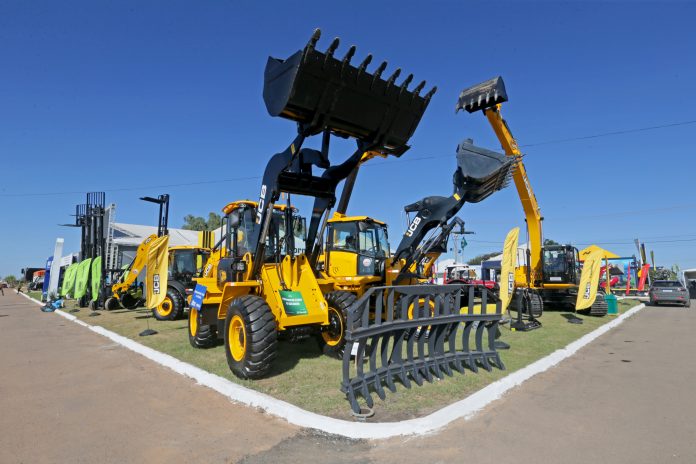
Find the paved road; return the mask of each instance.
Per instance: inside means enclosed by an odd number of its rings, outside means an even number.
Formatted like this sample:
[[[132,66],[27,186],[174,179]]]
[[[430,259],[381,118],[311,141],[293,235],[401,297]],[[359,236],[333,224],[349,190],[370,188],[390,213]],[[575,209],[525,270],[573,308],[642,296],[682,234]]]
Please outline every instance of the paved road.
[[[304,431],[245,407],[237,406],[208,390],[55,315],[40,313],[35,305],[8,293],[0,299],[0,427],[0,462],[242,462],[247,464],[288,462],[329,463],[397,462],[402,463],[490,462],[637,463],[696,463],[696,403],[691,400],[696,382],[696,365],[691,354],[696,353],[696,311],[665,307],[647,308],[559,366],[528,381],[470,421],[458,421],[438,433],[419,438],[393,439],[379,442],[355,441]]]

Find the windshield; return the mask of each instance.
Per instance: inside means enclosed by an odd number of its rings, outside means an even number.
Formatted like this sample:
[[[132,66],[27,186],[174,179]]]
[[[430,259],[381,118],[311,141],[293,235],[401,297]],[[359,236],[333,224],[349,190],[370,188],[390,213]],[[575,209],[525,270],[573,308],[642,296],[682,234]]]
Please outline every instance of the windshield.
[[[371,221],[363,221],[359,222],[339,222],[331,224],[330,235],[330,247],[335,250],[350,251],[365,255],[381,258],[389,256],[389,246],[387,232],[385,226]]]
[[[681,283],[677,281],[655,281],[652,286],[655,287],[682,287]]]
[[[543,255],[543,259],[544,271],[552,274],[555,273],[563,273],[565,270],[565,250],[545,250]]]
[[[240,222],[236,232],[237,246],[236,255],[241,257],[248,252],[253,253],[256,249],[258,238],[258,226],[255,221],[256,212],[255,208],[247,207],[236,210],[240,215]],[[276,256],[281,246],[281,254],[285,254],[285,247],[284,240],[280,240],[285,237],[285,224],[284,213],[279,210],[274,210],[271,218],[271,222],[266,240],[265,255],[267,259]],[[305,249],[304,236],[305,232],[304,227],[304,219],[297,214],[293,214],[293,218],[295,243],[294,252],[298,254],[304,253]],[[230,243],[233,243],[233,237],[230,237]]]

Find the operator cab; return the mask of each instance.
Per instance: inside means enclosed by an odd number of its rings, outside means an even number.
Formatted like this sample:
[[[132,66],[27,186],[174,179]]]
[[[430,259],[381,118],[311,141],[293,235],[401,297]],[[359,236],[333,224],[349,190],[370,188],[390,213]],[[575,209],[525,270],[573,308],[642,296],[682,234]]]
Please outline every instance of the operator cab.
[[[210,255],[210,250],[206,248],[188,247],[172,247],[169,251],[169,258],[168,279],[175,280],[185,284],[189,284],[193,285],[193,279],[202,276],[204,266]]]
[[[386,259],[390,258],[390,249],[388,239],[387,225],[380,221],[364,216],[356,217],[347,217],[335,215],[327,224],[327,240],[324,267],[330,275],[335,277],[352,276],[384,276]]]
[[[554,284],[573,284],[577,285],[579,282],[579,256],[577,248],[570,245],[545,246],[542,251],[542,275],[543,283]]]
[[[256,221],[257,207],[256,202],[246,201],[231,203],[224,208],[223,227],[223,240],[227,258],[221,259],[218,269],[218,280],[230,282],[240,280],[241,275],[248,270],[252,260],[257,258],[250,255],[256,250],[259,233]],[[264,254],[264,263],[278,263],[286,256],[294,256],[305,253],[306,227],[306,220],[298,214],[296,208],[282,205],[274,205],[274,210],[272,214]],[[285,233],[288,228],[293,229],[291,234]]]

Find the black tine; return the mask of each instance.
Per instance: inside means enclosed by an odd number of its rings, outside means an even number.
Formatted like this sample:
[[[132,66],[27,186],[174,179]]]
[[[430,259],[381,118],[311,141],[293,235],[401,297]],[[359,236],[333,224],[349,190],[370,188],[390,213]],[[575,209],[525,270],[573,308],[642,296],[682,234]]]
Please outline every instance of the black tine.
[[[357,74],[358,76],[364,72],[366,68],[371,62],[373,57],[372,54],[368,54],[359,67],[358,70]]]
[[[382,76],[381,75],[386,68],[387,66],[387,62],[385,61],[383,61],[380,65],[375,72],[373,76],[373,82],[380,78]]]
[[[437,91],[437,87],[435,86],[428,92],[424,98],[425,98],[426,102],[430,102],[429,101],[436,92]]]
[[[344,66],[350,63],[351,60],[354,55],[356,50],[356,46],[352,45],[344,57],[342,61],[342,65]]]
[[[335,51],[338,47],[340,42],[340,40],[337,36],[332,42],[326,52],[327,57],[332,57]]]
[[[321,30],[318,28],[316,28],[313,33],[308,43],[306,48],[309,50],[313,50],[321,36]]]
[[[402,83],[400,87],[400,93],[407,89],[408,85],[412,82],[413,78],[413,74],[409,74],[405,80]]]
[[[424,80],[419,83],[413,91],[414,96],[418,96],[422,90],[425,86],[426,85],[426,81]]]
[[[401,68],[397,68],[394,72],[389,78],[387,82],[387,88],[389,88],[399,76],[401,72]]]

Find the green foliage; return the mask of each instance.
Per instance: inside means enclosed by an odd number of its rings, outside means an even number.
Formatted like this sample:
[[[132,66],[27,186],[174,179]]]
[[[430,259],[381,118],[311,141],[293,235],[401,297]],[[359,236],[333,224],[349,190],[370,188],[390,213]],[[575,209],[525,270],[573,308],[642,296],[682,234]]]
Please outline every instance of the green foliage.
[[[478,265],[480,264],[484,261],[490,258],[499,254],[501,253],[498,251],[496,252],[487,253],[479,255],[478,255],[470,259],[467,263],[467,264],[472,265]]]
[[[210,212],[207,220],[202,217],[190,215],[186,215],[184,218],[184,225],[181,227],[186,230],[194,230],[199,231],[210,230],[214,230],[220,227],[222,223],[222,218],[220,215],[213,212]]]
[[[676,273],[669,269],[659,267],[657,268],[651,268],[649,271],[651,281],[658,280],[673,280],[677,279]]]
[[[18,279],[13,275],[7,275],[4,280],[6,281],[8,285],[13,285],[17,283]]]
[[[561,245],[561,244],[551,239],[544,239],[543,244],[543,246],[548,246]]]

